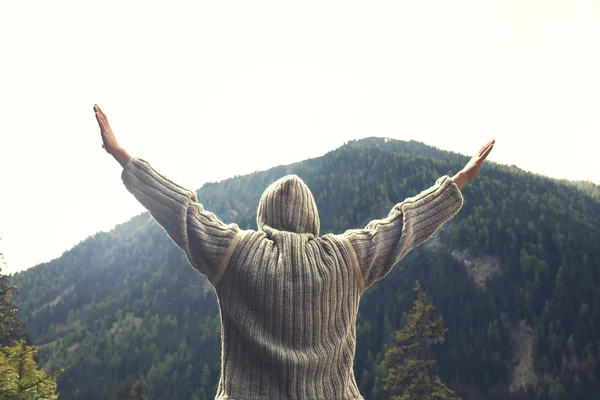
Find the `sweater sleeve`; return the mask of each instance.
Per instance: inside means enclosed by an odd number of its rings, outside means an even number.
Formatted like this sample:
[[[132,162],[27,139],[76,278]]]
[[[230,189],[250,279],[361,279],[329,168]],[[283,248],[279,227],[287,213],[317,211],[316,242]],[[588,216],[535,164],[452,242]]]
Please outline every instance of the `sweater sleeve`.
[[[166,232],[177,246],[184,250],[188,260],[193,267],[205,275],[214,285],[220,274],[221,267],[239,231],[238,225],[233,224],[227,225],[221,222],[213,213],[206,211],[202,205],[198,203],[195,193],[180,186],[154,170],[145,160],[134,158],[127,163],[122,173],[122,179],[125,186],[150,213]]]
[[[393,266],[411,250],[432,236],[442,225],[453,217],[462,206],[463,202],[462,194],[452,179],[447,176],[443,176],[436,181],[435,185],[414,197],[409,198],[393,207],[387,218],[370,222],[364,229],[350,230],[343,234],[355,251],[359,268],[366,288],[389,273]]]

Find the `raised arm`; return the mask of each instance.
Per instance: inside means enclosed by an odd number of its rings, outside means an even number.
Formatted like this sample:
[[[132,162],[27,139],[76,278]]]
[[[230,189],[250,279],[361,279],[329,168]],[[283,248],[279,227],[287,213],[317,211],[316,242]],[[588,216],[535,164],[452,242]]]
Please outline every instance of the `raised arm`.
[[[493,139],[481,149],[460,172],[453,177],[444,176],[437,180],[435,185],[416,196],[396,205],[385,219],[372,221],[363,229],[349,230],[343,234],[355,251],[364,283],[364,289],[386,275],[401,258],[414,248],[432,236],[440,227],[457,213],[463,204],[463,199],[460,190],[469,181],[475,177],[481,168],[487,156],[491,151],[495,142]]]
[[[97,105],[93,107],[101,130],[104,149],[110,154],[123,166],[122,179],[126,187],[164,229],[177,246],[183,249],[191,265],[206,276],[215,286],[228,260],[228,256],[239,237],[240,230],[236,224],[225,225],[214,214],[207,211],[197,201],[195,193],[182,187],[154,170],[146,161],[133,157],[119,145],[105,115]]]

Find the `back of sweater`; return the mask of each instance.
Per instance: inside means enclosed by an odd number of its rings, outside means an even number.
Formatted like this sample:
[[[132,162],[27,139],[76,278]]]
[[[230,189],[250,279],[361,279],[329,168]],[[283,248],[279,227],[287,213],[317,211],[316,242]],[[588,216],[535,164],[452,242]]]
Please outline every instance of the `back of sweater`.
[[[361,285],[350,250],[335,236],[316,238],[280,231],[271,237],[262,232],[252,232],[245,235],[233,254],[226,272],[217,287],[223,332],[222,373],[217,398],[236,398],[242,394],[245,399],[361,399],[352,370],[356,340],[356,321]]]
[[[191,265],[206,276],[215,287],[220,307],[222,330],[222,370],[216,399],[264,399],[362,399],[355,381],[353,370],[356,340],[356,320],[360,296],[364,289],[385,276],[406,253],[429,237],[458,211],[463,203],[461,193],[451,179],[446,176],[439,179],[433,187],[395,206],[386,218],[372,222],[363,229],[351,230],[339,235],[319,236],[319,217],[314,199],[307,186],[297,176],[291,175],[281,178],[266,189],[259,204],[257,216],[258,231],[242,231],[235,224],[225,225],[199,204],[194,193],[181,187],[155,171],[144,160],[132,159],[124,168],[122,178],[127,188],[150,212],[176,244],[184,250]]]

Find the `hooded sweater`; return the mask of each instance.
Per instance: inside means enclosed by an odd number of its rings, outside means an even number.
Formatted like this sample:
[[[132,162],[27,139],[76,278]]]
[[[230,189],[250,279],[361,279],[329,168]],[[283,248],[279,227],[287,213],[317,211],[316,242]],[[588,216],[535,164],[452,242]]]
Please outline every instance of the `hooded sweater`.
[[[362,399],[355,380],[353,369],[356,341],[356,321],[360,297],[366,288],[385,276],[406,253],[430,237],[441,226],[458,212],[463,202],[461,192],[451,178],[443,176],[430,188],[394,206],[386,218],[373,221],[362,229],[349,230],[342,234],[319,235],[320,223],[317,207],[310,190],[297,175],[287,175],[271,184],[262,195],[257,212],[257,230],[242,230],[235,224],[225,224],[199,204],[195,194],[155,171],[145,160],[132,158],[121,173],[124,185],[151,214],[175,243],[184,251],[191,266],[208,278],[217,294],[221,323],[221,375],[215,399],[257,400],[310,399]]]

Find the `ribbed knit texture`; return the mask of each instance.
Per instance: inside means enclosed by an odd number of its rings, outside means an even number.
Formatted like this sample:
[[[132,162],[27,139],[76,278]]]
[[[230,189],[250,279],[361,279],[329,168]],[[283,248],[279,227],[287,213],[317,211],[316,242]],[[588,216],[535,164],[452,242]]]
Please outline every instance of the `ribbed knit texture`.
[[[316,204],[311,192],[301,179],[295,175],[288,175],[272,183],[265,191],[260,201],[257,213],[257,225],[259,229],[269,233],[272,229],[297,233],[302,234],[311,234],[313,238],[319,236],[320,222]]]
[[[178,246],[184,250],[191,265],[206,276],[215,286],[220,308],[222,328],[222,370],[216,399],[256,400],[261,399],[362,399],[357,387],[353,372],[356,338],[356,321],[360,296],[364,289],[387,274],[406,253],[428,238],[462,207],[462,196],[456,185],[446,176],[439,179],[433,187],[395,206],[386,219],[371,222],[366,228],[348,231],[342,234],[319,237],[319,218],[313,196],[301,179],[293,175],[284,177],[270,186],[263,195],[258,208],[258,231],[242,231],[234,224],[226,225],[198,204],[194,193],[181,187],[156,172],[144,160],[132,159],[125,167],[122,176],[125,186],[145,206]]]

